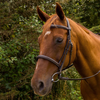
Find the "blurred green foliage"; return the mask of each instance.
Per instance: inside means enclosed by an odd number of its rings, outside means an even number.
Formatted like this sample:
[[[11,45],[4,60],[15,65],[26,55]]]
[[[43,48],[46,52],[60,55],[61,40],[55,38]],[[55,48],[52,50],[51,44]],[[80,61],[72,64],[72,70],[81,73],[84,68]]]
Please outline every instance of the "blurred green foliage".
[[[99,33],[100,35],[100,25],[96,26],[92,26],[94,27],[90,28],[91,31],[95,33]]]
[[[39,51],[39,49],[37,41],[38,36],[41,35],[43,22],[38,18],[36,10],[36,6],[38,5],[41,9],[49,14],[55,13],[55,3],[56,1],[60,2],[63,9],[66,16],[78,22],[79,22],[92,30],[93,32],[98,33],[100,32],[100,3],[98,0],[64,0],[66,2],[61,2],[63,0],[13,0],[1,0],[0,3],[0,100],[82,100],[82,98],[80,92],[80,81],[61,81],[57,83],[54,83],[53,89],[51,93],[47,96],[43,97],[36,96],[33,92],[31,87],[30,84],[31,79],[34,72],[36,62],[34,58],[38,55]],[[63,73],[64,76],[68,76],[76,78],[76,77],[80,77],[74,67],[70,68],[72,69],[69,69]]]

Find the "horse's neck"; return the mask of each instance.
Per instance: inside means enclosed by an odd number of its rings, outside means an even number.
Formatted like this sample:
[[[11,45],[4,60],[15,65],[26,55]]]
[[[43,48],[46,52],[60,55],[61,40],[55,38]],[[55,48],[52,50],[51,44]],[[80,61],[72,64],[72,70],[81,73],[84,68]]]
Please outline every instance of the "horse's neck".
[[[77,40],[76,49],[76,57],[74,63],[75,66],[78,71],[81,75],[81,76],[85,77],[95,74],[99,69],[100,71],[100,48],[99,43],[100,45],[100,39],[95,36],[90,32],[89,34],[87,29],[87,33],[86,30],[85,32],[83,28],[74,22],[72,21],[71,25],[72,29],[72,35],[76,35],[77,36],[73,36],[72,41],[72,42],[76,41],[74,40],[77,39],[76,42]]]

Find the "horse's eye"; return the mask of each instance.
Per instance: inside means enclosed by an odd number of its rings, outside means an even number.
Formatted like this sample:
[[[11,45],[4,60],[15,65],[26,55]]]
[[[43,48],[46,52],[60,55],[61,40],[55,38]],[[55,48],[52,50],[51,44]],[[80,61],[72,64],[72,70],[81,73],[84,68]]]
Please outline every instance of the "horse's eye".
[[[61,38],[57,38],[56,41],[56,43],[62,43],[63,39]]]

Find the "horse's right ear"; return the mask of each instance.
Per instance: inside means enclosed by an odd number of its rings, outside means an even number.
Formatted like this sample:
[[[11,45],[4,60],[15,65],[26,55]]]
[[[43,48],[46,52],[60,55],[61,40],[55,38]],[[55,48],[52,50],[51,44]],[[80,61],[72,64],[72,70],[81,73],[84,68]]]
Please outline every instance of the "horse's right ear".
[[[42,21],[46,22],[50,17],[49,15],[44,12],[37,6],[37,11],[39,16]]]

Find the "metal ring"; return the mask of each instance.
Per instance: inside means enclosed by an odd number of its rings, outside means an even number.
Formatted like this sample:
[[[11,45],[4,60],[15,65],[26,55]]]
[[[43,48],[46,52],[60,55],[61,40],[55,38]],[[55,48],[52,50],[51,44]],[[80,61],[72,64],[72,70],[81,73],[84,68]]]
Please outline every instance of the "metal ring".
[[[52,77],[51,81],[54,82],[58,82],[60,80],[58,79],[55,81],[53,77],[57,74],[60,74],[60,72],[57,72],[53,74]]]

